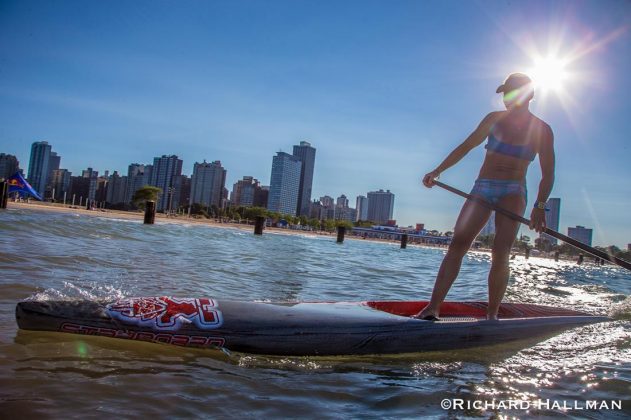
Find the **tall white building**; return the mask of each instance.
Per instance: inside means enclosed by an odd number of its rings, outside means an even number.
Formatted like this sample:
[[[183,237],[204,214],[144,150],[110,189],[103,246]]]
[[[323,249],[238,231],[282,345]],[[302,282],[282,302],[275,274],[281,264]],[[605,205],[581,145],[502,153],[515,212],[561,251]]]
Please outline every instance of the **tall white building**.
[[[302,164],[301,159],[283,152],[279,152],[273,158],[270,185],[267,208],[272,211],[295,216],[297,212],[298,198],[299,194]]]
[[[211,163],[204,162],[202,163],[195,163],[191,180],[191,185],[190,204],[199,204],[203,206],[211,206],[222,207],[222,196],[226,178],[227,171],[222,166],[220,161],[215,161]]]
[[[375,191],[367,193],[368,204],[367,219],[378,224],[382,224],[393,218],[394,198],[394,194],[388,190],[384,191],[380,189],[379,191]]]

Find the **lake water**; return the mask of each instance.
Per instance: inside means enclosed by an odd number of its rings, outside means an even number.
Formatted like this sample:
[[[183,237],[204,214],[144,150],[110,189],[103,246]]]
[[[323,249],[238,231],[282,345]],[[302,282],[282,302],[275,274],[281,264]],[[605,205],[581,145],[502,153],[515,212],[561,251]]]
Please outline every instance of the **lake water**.
[[[14,313],[16,302],[26,298],[55,299],[86,299],[170,295],[184,297],[212,296],[220,299],[277,301],[326,300],[427,300],[444,250],[410,246],[402,251],[398,245],[351,240],[336,245],[334,238],[266,233],[258,238],[248,231],[193,225],[160,223],[149,227],[136,221],[12,208],[0,213],[0,418],[112,416],[243,417],[384,418],[428,416],[447,417],[507,415],[521,417],[538,415],[601,418],[629,417],[631,411],[631,275],[624,269],[518,257],[511,262],[512,274],[506,297],[509,301],[553,305],[613,316],[616,321],[577,328],[542,342],[459,351],[383,356],[343,357],[267,357],[104,338],[17,330]],[[486,280],[490,259],[486,253],[472,253],[465,258],[460,276],[449,295],[448,300],[486,300]],[[442,400],[487,403],[487,410],[476,406],[443,409]],[[598,409],[584,409],[594,401]],[[507,405],[521,400],[521,407]]]

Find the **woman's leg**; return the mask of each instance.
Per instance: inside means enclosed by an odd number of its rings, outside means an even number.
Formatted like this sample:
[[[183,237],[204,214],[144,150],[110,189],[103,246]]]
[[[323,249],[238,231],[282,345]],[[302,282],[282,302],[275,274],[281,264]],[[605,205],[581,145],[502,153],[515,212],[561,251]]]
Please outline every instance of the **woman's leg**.
[[[430,302],[424,309],[415,316],[417,318],[423,318],[429,316],[438,316],[440,304],[443,302],[450,288],[457,276],[460,270],[462,259],[469,249],[473,241],[489,219],[491,212],[488,208],[471,200],[467,200],[464,204],[457,220],[451,243],[439,269]]]
[[[487,319],[496,319],[500,304],[505,293],[510,273],[509,266],[510,252],[518,231],[520,223],[506,216],[496,213],[495,218],[495,224],[496,230],[492,252],[492,263],[488,278],[489,298],[487,313]],[[525,197],[518,195],[504,196],[499,202],[498,206],[519,215],[523,215],[526,206]]]

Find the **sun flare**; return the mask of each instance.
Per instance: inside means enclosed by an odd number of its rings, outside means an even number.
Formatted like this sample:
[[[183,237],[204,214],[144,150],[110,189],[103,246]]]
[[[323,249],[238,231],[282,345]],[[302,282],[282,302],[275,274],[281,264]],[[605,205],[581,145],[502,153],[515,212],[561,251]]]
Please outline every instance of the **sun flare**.
[[[535,90],[559,92],[563,90],[569,78],[566,61],[560,58],[554,57],[538,58],[534,62],[534,66],[529,73],[532,78]]]

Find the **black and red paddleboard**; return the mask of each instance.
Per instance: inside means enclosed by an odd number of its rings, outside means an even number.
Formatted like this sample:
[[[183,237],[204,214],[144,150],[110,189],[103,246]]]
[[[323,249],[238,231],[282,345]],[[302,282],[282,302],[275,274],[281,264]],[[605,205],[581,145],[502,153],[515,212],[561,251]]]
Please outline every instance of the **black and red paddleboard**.
[[[607,321],[608,317],[538,305],[505,303],[500,308],[499,321],[485,321],[486,302],[445,302],[441,307],[440,321],[426,321],[409,318],[421,310],[427,303],[423,301],[386,301],[295,303],[276,303],[220,301],[210,298],[179,298],[162,296],[153,297],[128,298],[110,302],[96,301],[25,301],[17,303],[16,316],[19,327],[26,330],[52,331],[119,338],[194,347],[223,348],[233,351],[275,355],[330,355],[387,354],[457,349],[503,343],[526,338],[545,337],[579,325]]]

